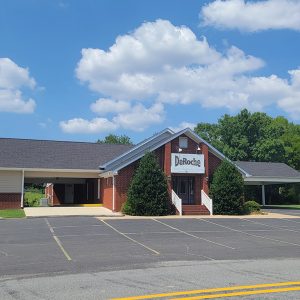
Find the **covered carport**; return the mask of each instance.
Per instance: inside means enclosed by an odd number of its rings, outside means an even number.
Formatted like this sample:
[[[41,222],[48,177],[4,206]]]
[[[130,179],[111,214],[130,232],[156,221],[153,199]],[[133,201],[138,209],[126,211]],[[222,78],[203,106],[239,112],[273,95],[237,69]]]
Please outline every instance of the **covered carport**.
[[[26,185],[37,184],[45,186],[45,196],[48,200],[48,205],[53,206],[61,205],[88,204],[99,204],[100,202],[99,175],[99,171],[67,170],[28,170],[24,170],[24,186],[26,190]]]
[[[300,172],[283,163],[263,162],[254,162],[236,161],[235,164],[243,174],[244,181],[245,185],[252,185],[261,186],[261,197],[262,205],[265,206],[266,204],[266,198],[265,185],[276,185],[285,184],[300,183]]]
[[[40,140],[0,138],[0,209],[13,208],[19,208],[24,206],[24,187],[29,184],[47,184],[46,193],[50,200],[49,204],[53,206],[63,205],[86,204],[99,204],[103,201],[100,198],[100,183],[99,176],[101,172],[99,165],[103,164],[128,150],[132,146],[79,142]]]

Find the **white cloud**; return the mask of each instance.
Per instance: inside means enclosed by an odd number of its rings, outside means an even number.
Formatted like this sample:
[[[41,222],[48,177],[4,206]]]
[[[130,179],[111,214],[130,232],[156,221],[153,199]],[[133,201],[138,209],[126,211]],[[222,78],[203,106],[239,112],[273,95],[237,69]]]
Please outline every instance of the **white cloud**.
[[[130,112],[122,113],[113,118],[114,122],[123,128],[128,129],[135,131],[142,131],[148,127],[153,124],[157,124],[162,122],[164,118],[164,108],[161,103],[157,103],[149,108],[145,108],[143,105],[139,104],[133,107]]]
[[[114,123],[110,121],[105,118],[95,118],[89,121],[81,118],[76,118],[66,121],[61,121],[60,124],[61,129],[66,133],[76,133],[91,134],[114,131],[116,130],[118,126]]]
[[[216,0],[204,6],[201,10],[200,17],[202,20],[202,25],[211,26],[222,29],[238,29],[242,31],[246,31],[253,32],[262,30],[277,29],[283,29],[300,30],[300,0],[276,0],[256,1],[234,0]]]
[[[194,123],[192,123],[184,121],[185,122],[181,122],[177,127],[171,127],[169,128],[175,132],[178,132],[184,129],[189,128],[193,130],[196,126],[196,124]]]
[[[31,98],[26,101],[23,101],[21,92],[18,90],[0,89],[0,112],[4,112],[25,113],[33,113],[35,109],[36,105],[35,101]]]
[[[111,99],[101,98],[95,102],[91,104],[90,108],[93,112],[98,114],[99,115],[104,115],[108,113],[118,113],[126,111],[130,109],[130,105],[128,102],[124,101],[115,101]]]
[[[76,75],[80,81],[88,83],[91,90],[110,96],[115,99],[141,99],[151,96],[157,92],[157,75],[166,72],[170,72],[172,68],[179,68],[193,64],[206,64],[214,62],[219,56],[218,52],[209,46],[205,38],[198,40],[194,33],[188,28],[183,26],[180,27],[174,26],[168,21],[164,20],[158,20],[154,23],[149,22],[143,24],[132,33],[118,37],[114,45],[110,47],[107,52],[103,50],[90,48],[82,50],[82,57],[77,66],[76,71]]]
[[[82,82],[88,84],[91,91],[99,93],[101,98],[90,106],[91,110],[99,115],[112,114],[111,120],[105,119],[113,128],[124,128],[132,130],[141,131],[153,124],[157,124],[163,121],[166,113],[165,106],[175,104],[187,105],[191,103],[197,103],[203,107],[212,108],[226,108],[233,112],[246,107],[251,110],[263,110],[270,105],[277,106],[295,118],[300,119],[299,108],[299,98],[300,88],[298,70],[290,70],[290,78],[285,79],[273,74],[266,76],[255,76],[254,73],[264,67],[265,62],[259,58],[247,54],[235,46],[231,46],[223,52],[219,52],[210,45],[204,37],[199,40],[189,28],[182,26],[174,26],[168,21],[158,20],[151,23],[144,23],[131,33],[117,37],[116,41],[107,51],[100,49],[83,49],[81,58],[76,69],[76,76]]]
[[[18,65],[8,58],[0,58],[0,111],[4,112],[27,113],[31,113],[34,111],[36,104],[34,100],[30,98],[25,100],[22,95],[22,88],[27,87],[31,89],[34,89],[36,85],[34,78],[30,77],[28,69],[23,68],[18,66]]]
[[[281,97],[281,98],[278,102],[279,107],[286,111],[290,114],[293,119],[295,119],[299,120],[300,118],[300,69],[296,70],[289,71],[291,78],[291,88],[286,92],[284,97]]]

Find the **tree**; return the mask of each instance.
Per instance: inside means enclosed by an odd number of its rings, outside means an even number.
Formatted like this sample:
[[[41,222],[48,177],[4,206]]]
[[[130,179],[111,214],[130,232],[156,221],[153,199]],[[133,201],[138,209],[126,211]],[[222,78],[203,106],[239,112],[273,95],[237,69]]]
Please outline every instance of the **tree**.
[[[132,215],[139,215],[143,216],[147,215],[151,216],[160,215],[166,215],[170,213],[170,202],[166,178],[157,161],[156,156],[152,153],[146,153],[140,161],[139,165],[133,178],[127,194],[127,200],[123,209],[124,213]]]
[[[251,113],[245,109],[238,114],[234,116],[226,114],[218,120],[217,124],[200,123],[196,126],[195,131],[230,159],[235,160],[258,161],[283,162],[300,171],[300,125],[294,124],[285,118],[280,116],[273,118],[264,113],[258,112]],[[275,200],[275,193],[279,201],[289,202],[284,195],[288,195],[290,201],[299,201],[299,184],[289,184],[289,187],[283,186],[287,192],[279,194],[280,186],[268,186],[269,192],[272,196]]]
[[[210,188],[210,195],[213,199],[214,211],[215,214],[239,214],[243,212],[244,196],[244,184],[242,176],[239,172],[235,167],[235,166],[226,160],[224,160],[216,170],[213,176],[212,182]]]
[[[131,145],[133,144],[130,138],[126,135],[120,135],[120,136],[112,134],[110,134],[104,138],[104,140],[97,139],[97,143],[116,144],[122,144]]]

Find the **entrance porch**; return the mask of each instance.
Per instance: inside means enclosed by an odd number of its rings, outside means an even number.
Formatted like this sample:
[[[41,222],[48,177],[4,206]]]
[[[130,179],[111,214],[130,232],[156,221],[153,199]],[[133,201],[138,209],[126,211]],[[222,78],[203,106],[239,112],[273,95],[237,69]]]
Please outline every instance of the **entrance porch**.
[[[201,190],[203,177],[199,174],[192,175],[172,174],[172,200],[176,199],[177,204],[178,202],[178,208],[175,204],[177,210],[178,210],[179,214],[186,215],[208,215],[212,212],[207,208],[211,205],[206,206],[203,201],[205,201],[207,198],[211,200],[208,196],[203,194],[205,193]]]

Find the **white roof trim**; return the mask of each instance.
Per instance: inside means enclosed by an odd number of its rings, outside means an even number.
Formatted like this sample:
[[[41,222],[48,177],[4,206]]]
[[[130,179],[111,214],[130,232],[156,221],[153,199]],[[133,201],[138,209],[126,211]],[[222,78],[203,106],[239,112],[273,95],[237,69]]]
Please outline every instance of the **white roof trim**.
[[[174,134],[174,132],[169,128],[167,128],[143,141],[135,146],[124,153],[123,153],[117,157],[109,161],[104,164],[99,166],[100,169],[105,169],[106,166],[111,164],[127,155],[132,152],[144,145],[151,141],[157,137],[167,132],[171,133],[169,134]]]
[[[267,176],[249,176],[251,177],[246,177],[244,178],[244,182],[255,183],[255,182],[260,183],[264,182],[268,183],[300,183],[300,177],[285,177]]]
[[[88,173],[99,174],[100,172],[100,170],[81,169],[57,169],[39,168],[16,168],[0,167],[0,171],[22,171],[39,172],[55,172],[62,173],[60,172],[69,173]]]
[[[215,154],[218,157],[222,160],[225,159],[232,163],[236,166],[238,170],[246,176],[251,176],[244,170],[236,165],[223,154],[218,150],[194,132],[189,128],[184,129],[176,133],[167,128],[158,134],[146,140],[141,144],[139,144],[135,147],[111,161],[101,167],[106,167],[120,159],[124,157],[133,151],[146,144],[163,133],[168,132],[172,133],[172,136],[149,148],[148,151],[153,151],[183,134],[188,135],[192,139],[197,142],[201,142],[207,145],[211,153]],[[145,152],[139,153],[130,159],[126,161],[115,167],[113,171],[117,171],[125,167],[144,156]],[[110,171],[112,170],[107,170]]]

